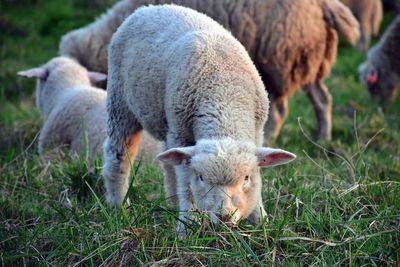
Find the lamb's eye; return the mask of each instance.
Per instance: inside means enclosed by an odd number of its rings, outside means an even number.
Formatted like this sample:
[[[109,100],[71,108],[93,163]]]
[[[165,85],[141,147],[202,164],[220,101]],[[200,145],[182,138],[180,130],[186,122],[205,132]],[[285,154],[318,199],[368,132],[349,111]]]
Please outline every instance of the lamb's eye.
[[[249,175],[245,176],[245,179],[244,179],[247,183],[250,179],[250,176]]]
[[[197,177],[200,181],[204,181],[202,175],[198,175],[198,177]]]

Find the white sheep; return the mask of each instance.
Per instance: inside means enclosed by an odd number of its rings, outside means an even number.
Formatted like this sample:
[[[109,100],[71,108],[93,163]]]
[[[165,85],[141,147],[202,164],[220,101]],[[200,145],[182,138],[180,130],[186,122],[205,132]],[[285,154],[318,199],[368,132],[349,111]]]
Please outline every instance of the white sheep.
[[[295,155],[283,150],[261,147],[263,139],[263,127],[268,115],[268,98],[259,74],[243,46],[224,28],[207,16],[187,8],[170,5],[141,7],[125,20],[113,37],[110,46],[107,109],[108,114],[107,137],[104,148],[104,173],[108,204],[119,207],[127,191],[130,161],[135,157],[135,151],[140,141],[140,132],[144,129],[158,139],[166,142],[166,150],[157,157],[166,164],[175,166],[165,176],[166,197],[178,197],[181,223],[191,218],[191,210],[196,209],[208,212],[215,223],[218,219],[234,222],[247,217],[255,221],[265,216],[261,196],[261,177],[259,168],[286,163],[294,159]],[[183,224],[178,223],[178,234],[185,235]]]
[[[357,44],[357,48],[361,51],[365,52],[368,49],[371,37],[372,36],[378,36],[379,32],[380,25],[383,17],[383,8],[381,0],[340,0],[345,4],[351,9],[353,13],[360,23],[361,36]]]
[[[42,154],[47,151],[65,146],[69,147],[71,153],[77,153],[82,156],[87,150],[89,159],[93,159],[96,155],[101,155],[103,145],[106,135],[106,93],[104,90],[92,87],[91,82],[98,82],[107,78],[104,74],[93,72],[89,72],[83,67],[73,60],[65,57],[56,57],[40,67],[18,72],[18,75],[31,78],[38,78],[36,89],[36,103],[39,110],[44,121],[44,125],[40,133],[39,140],[39,153]],[[155,158],[159,150],[159,143],[145,132],[143,145],[141,145],[140,158],[148,162]]]
[[[397,91],[400,85],[400,58],[399,54],[400,42],[400,16],[397,16],[383,35],[378,43],[369,50],[366,61],[359,66],[359,72],[362,83],[367,87],[371,97],[379,102],[384,106],[388,105],[391,101],[392,103],[396,97]]]
[[[122,0],[117,3],[104,15],[94,22],[87,26],[69,33],[62,38],[60,45],[60,54],[73,57],[89,69],[107,73],[107,51],[112,35],[127,16],[139,7],[150,4],[171,3],[192,8],[209,16],[231,31],[234,36],[244,45],[261,74],[263,80],[266,85],[271,103],[269,120],[265,128],[265,144],[271,138],[277,137],[288,114],[288,97],[301,88],[304,89],[314,108],[317,120],[318,134],[319,139],[331,139],[332,98],[324,83],[324,79],[329,75],[331,67],[335,61],[338,40],[336,30],[340,33],[351,43],[355,45],[359,37],[359,25],[349,9],[338,0],[185,0]]]

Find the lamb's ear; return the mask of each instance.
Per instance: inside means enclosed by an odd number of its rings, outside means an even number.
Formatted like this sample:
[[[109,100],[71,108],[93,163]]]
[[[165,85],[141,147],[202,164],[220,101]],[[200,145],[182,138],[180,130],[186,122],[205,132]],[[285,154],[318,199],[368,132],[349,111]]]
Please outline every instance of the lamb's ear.
[[[20,76],[31,78],[46,78],[48,75],[48,71],[43,68],[39,67],[40,68],[33,68],[28,70],[20,71],[17,74]]]
[[[364,72],[367,66],[367,63],[365,62],[361,64],[358,66],[358,72],[360,73]]]
[[[259,165],[257,166],[264,167],[268,167],[285,164],[290,162],[296,158],[296,155],[287,151],[279,149],[274,149],[266,147],[258,147],[256,151],[256,156],[257,156],[259,160]]]
[[[182,164],[183,161],[186,160],[190,159],[195,153],[195,146],[188,146],[190,147],[185,147],[173,148],[161,153],[157,156],[157,159],[171,165],[178,165]]]
[[[90,80],[92,83],[104,81],[107,79],[107,75],[103,73],[91,71],[88,71],[88,75]]]

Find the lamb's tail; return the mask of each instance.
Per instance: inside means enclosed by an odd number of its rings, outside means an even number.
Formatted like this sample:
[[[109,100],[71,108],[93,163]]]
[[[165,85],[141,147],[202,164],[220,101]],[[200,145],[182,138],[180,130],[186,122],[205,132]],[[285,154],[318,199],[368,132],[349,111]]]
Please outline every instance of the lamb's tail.
[[[338,0],[322,0],[322,8],[324,16],[324,19],[327,23],[329,25],[338,31],[342,35],[344,36],[346,40],[354,46],[357,42],[360,36],[360,30],[359,23],[353,15],[349,8],[347,7]]]

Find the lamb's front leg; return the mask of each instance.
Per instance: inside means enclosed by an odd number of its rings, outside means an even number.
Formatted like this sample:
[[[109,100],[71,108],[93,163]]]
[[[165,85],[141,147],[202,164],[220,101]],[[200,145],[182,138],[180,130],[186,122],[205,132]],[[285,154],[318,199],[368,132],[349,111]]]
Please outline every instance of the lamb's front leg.
[[[178,206],[177,187],[176,176],[174,166],[164,163],[162,163],[163,168],[164,172],[164,189],[166,196],[167,202],[174,206]]]
[[[119,117],[118,124],[113,125],[115,122],[112,117],[109,120],[107,138],[104,145],[104,164],[102,173],[105,179],[105,185],[107,192],[107,200],[110,206],[120,206],[127,192],[129,185],[129,176],[132,162],[134,161],[140,143],[142,132],[142,128],[133,116]],[[119,114],[115,112],[110,114]]]
[[[177,186],[176,190],[178,198],[179,208],[179,219],[177,223],[177,230],[176,228],[177,233],[180,238],[185,238],[187,234],[187,229],[186,225],[191,223],[192,219],[191,211],[193,210],[193,202],[192,195],[190,187],[190,175],[183,164],[175,167],[176,176],[177,182]]]

